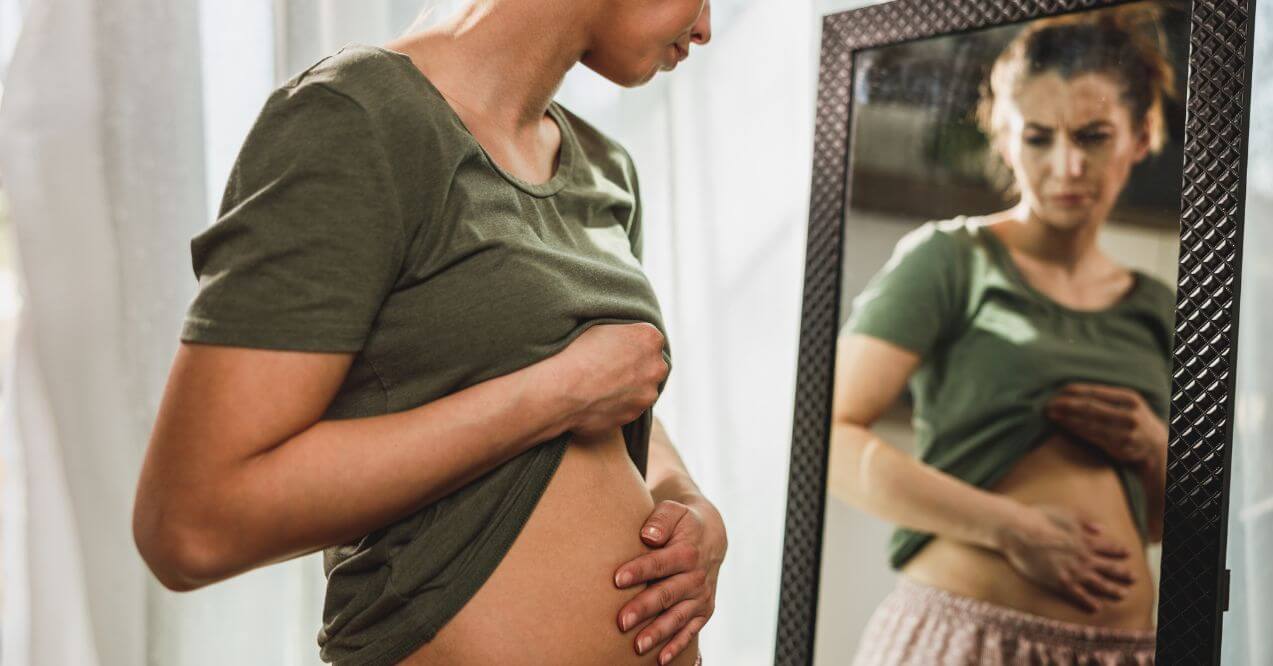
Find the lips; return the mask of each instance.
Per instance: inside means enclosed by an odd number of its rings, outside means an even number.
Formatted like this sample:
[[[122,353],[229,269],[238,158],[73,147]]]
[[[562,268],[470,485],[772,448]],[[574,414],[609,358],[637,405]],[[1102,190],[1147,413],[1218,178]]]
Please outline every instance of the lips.
[[[1063,193],[1049,197],[1056,203],[1061,205],[1072,206],[1083,204],[1091,197],[1086,193]]]
[[[679,45],[681,44],[674,43],[673,46],[676,51],[676,62],[680,62],[684,60],[688,57],[688,49]]]

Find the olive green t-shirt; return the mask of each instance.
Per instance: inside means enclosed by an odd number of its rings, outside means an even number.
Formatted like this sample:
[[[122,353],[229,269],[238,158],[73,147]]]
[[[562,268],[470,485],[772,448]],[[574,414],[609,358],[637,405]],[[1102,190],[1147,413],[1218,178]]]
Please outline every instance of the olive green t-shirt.
[[[853,301],[853,310],[843,330],[884,340],[918,353],[922,360],[910,380],[916,448],[923,462],[974,485],[988,488],[1002,478],[1020,458],[1058,430],[1044,415],[1045,404],[1056,390],[1071,382],[1097,383],[1136,389],[1160,418],[1166,420],[1170,404],[1170,356],[1175,299],[1170,286],[1136,270],[1134,286],[1119,302],[1103,310],[1085,311],[1066,308],[1030,286],[1000,241],[975,218],[960,217],[926,224],[902,238],[889,261]],[[1131,467],[1112,460],[1123,483],[1130,508],[1142,537],[1148,534],[1144,485]],[[899,569],[934,536],[899,527],[890,541],[890,565]]]
[[[198,289],[180,333],[183,341],[272,349],[355,353],[352,365],[323,419],[350,419],[404,411],[546,359],[597,323],[650,322],[666,335],[655,293],[643,272],[640,204],[634,165],[622,147],[554,102],[549,109],[563,136],[555,174],[547,183],[525,183],[494,164],[438,91],[404,54],[354,43],[321,60],[271,93],[232,166],[216,222],[191,240]],[[392,664],[432,638],[488,578],[521,530],[565,453],[569,432],[522,453],[458,491],[350,543],[325,549],[324,562],[328,583],[319,643],[324,661],[352,665]],[[651,412],[622,429],[633,463],[644,476]],[[366,456],[377,455],[376,442],[367,442]]]

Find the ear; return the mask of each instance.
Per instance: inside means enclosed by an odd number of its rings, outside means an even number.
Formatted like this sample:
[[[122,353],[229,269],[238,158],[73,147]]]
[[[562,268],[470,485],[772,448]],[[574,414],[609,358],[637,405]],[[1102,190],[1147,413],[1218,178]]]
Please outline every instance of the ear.
[[[1134,163],[1138,163],[1144,160],[1150,153],[1152,145],[1150,128],[1146,126],[1137,131],[1134,159]]]

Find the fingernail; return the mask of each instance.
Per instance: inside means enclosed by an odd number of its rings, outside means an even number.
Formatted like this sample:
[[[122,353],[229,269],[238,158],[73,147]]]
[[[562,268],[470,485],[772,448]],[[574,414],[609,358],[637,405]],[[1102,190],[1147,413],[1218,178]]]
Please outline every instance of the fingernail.
[[[652,638],[648,637],[641,638],[638,644],[638,653],[644,654],[651,646],[652,642]]]
[[[670,657],[665,653],[661,655],[658,659],[660,666],[664,665],[670,661]]]
[[[622,626],[623,631],[626,631],[636,624],[636,617],[635,613],[629,613],[623,617]]]
[[[647,537],[654,539],[660,538],[661,531],[656,527],[653,526],[646,528],[645,533]]]
[[[627,572],[620,572],[616,577],[615,583],[619,587],[625,587],[631,583],[632,579],[632,575]]]

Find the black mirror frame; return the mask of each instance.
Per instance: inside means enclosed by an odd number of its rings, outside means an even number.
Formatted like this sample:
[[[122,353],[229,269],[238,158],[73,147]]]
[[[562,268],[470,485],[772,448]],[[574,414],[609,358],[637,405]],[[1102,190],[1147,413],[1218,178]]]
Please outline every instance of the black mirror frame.
[[[1194,0],[1191,5],[1189,65],[1168,469],[1156,651],[1158,664],[1219,664],[1222,615],[1228,604],[1228,573],[1225,566],[1242,239],[1255,0]],[[780,666],[812,664],[825,506],[829,424],[841,277],[842,233],[847,206],[848,150],[853,55],[856,50],[1025,21],[1041,17],[1122,4],[1128,0],[899,0],[825,16],[823,21],[810,207],[775,659]]]

